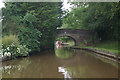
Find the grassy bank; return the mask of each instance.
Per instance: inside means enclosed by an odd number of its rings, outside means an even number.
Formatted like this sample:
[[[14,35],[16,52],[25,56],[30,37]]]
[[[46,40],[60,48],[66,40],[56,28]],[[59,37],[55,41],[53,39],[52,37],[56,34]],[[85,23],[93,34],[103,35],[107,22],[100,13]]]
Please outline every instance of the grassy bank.
[[[96,47],[92,47],[88,46],[90,47],[87,46],[86,48],[90,48],[99,49],[99,50],[111,52],[115,54],[116,55],[120,54],[120,50],[118,50],[118,42],[114,41],[105,41],[103,42],[98,42],[94,44],[95,46]]]
[[[92,48],[97,49],[102,51],[111,52],[115,54],[116,55],[120,55],[120,50],[118,50],[118,42],[114,41],[105,41],[101,42],[97,42],[93,44],[96,45],[94,47],[90,46],[85,46],[83,45],[82,44],[78,44],[80,45],[76,47],[82,47],[83,48],[83,46],[85,47],[84,48]],[[62,42],[65,43],[69,43],[70,45],[74,45],[74,41],[70,40],[66,42]]]
[[[65,42],[62,43],[65,44],[70,44],[67,46],[74,46],[75,44],[73,40],[69,40]]]

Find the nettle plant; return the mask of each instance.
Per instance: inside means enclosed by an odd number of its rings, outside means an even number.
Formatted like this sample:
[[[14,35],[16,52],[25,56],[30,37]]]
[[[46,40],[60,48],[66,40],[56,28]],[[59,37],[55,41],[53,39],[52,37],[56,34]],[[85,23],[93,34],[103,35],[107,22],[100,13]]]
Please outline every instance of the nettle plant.
[[[13,59],[14,59],[20,56],[28,56],[30,51],[32,50],[28,49],[25,45],[20,45],[18,39],[16,35],[11,35],[9,36],[4,36],[2,40],[2,51],[0,51],[1,55],[3,56],[7,56],[12,58]]]

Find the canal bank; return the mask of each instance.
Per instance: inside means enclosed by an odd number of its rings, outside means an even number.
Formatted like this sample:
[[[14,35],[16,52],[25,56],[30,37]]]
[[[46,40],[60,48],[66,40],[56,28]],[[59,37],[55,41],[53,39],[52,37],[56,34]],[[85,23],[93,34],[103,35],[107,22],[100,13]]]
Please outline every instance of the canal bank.
[[[93,53],[101,55],[102,58],[104,55],[104,58],[109,59],[114,61],[118,61],[120,64],[120,55],[118,55],[118,56],[111,52],[107,51],[103,51],[98,49],[90,48],[82,48],[75,46],[73,47],[69,47],[72,49],[78,49],[90,51],[95,52]]]
[[[120,64],[120,55],[118,55],[118,56],[111,52],[99,50],[100,49],[88,48],[82,48],[75,46],[71,47],[68,48],[75,49],[79,49],[89,51],[95,52],[94,53],[99,55],[101,57],[105,57],[103,58],[109,59],[115,61],[119,61]],[[0,61],[5,62],[3,61],[11,60],[11,57],[9,56],[2,56],[4,57],[0,57]],[[20,58],[20,57],[19,56],[19,58]]]

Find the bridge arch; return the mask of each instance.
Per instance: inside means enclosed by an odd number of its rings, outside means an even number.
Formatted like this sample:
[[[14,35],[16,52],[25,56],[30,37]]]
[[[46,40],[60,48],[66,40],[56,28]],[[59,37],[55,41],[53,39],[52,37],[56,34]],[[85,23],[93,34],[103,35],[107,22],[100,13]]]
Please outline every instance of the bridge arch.
[[[57,32],[56,39],[60,37],[65,36],[72,38],[74,40],[75,46],[79,45],[80,43],[84,43],[84,41],[87,41],[89,43],[91,40],[93,43],[93,32],[89,31],[90,30],[76,29],[75,30],[69,29],[58,29]]]
[[[60,37],[64,37],[65,36],[71,38],[74,42],[75,47],[76,45],[76,41],[75,37],[70,35],[64,34],[65,35],[59,34],[61,35],[58,35],[57,34],[56,39]]]

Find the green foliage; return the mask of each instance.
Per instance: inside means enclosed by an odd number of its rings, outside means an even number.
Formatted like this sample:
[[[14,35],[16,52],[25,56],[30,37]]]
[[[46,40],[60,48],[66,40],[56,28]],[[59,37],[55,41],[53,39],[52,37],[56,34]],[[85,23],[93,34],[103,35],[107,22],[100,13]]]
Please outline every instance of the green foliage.
[[[26,13],[26,14],[22,20],[23,21],[23,25],[28,26],[26,27],[30,27],[33,26],[33,22],[36,22],[37,20],[37,18],[33,15],[30,13]],[[26,25],[26,23],[27,23],[27,24]]]
[[[29,52],[31,52],[31,49],[29,49],[25,46],[27,45],[18,45],[17,52],[20,53],[19,56],[29,56]]]
[[[87,44],[92,40],[84,40],[83,42],[79,43],[79,47],[83,47],[87,46]]]
[[[8,56],[12,58],[13,59],[14,59],[20,56],[28,56],[30,51],[30,49],[29,49],[24,45],[20,45],[18,39],[16,35],[11,35],[7,36],[4,36],[2,39],[2,52],[0,49],[0,55],[4,56]]]
[[[25,27],[27,28],[23,27],[21,28],[20,29],[20,30],[18,34],[19,39],[21,44],[24,45],[25,45],[30,49],[32,50],[30,51],[40,51],[40,38],[42,34],[41,33],[41,32],[36,29],[32,28]]]
[[[92,48],[100,50],[109,52],[113,52],[115,55],[119,55],[120,54],[120,50],[119,49],[118,50],[119,46],[117,41],[103,41],[105,42],[101,42],[95,43],[95,47],[85,47],[88,48]]]
[[[61,11],[62,3],[54,2],[56,3],[43,2],[45,3],[40,2],[36,3],[37,2],[30,2],[32,3],[26,2],[6,2],[5,4],[5,8],[2,9],[2,13],[4,17],[3,18],[3,36],[5,35],[14,34],[19,35],[20,41],[20,43],[24,45],[24,44],[31,49],[33,50],[31,51],[40,51],[40,47],[41,49],[48,48],[53,48],[54,44],[55,37],[56,33],[56,28],[60,26],[61,26],[61,17],[62,9]],[[21,27],[25,27],[21,29]],[[33,30],[35,30],[36,31],[31,31]],[[40,34],[41,36],[41,37],[39,36]],[[27,31],[24,30],[29,30]],[[29,31],[30,31],[31,32],[27,32]],[[42,32],[42,36],[41,34]],[[34,33],[31,33],[32,32]]]
[[[83,11],[85,11],[85,7],[83,6],[78,8],[73,8],[71,12],[66,15],[63,19],[63,23],[62,27],[65,28],[75,29],[79,28],[84,29],[82,22],[83,17],[85,12]]]
[[[70,38],[66,36],[62,36],[64,37],[60,37],[56,39],[56,40],[64,42],[66,42],[72,38]]]
[[[116,12],[117,6],[118,8],[119,3],[89,3],[89,7],[85,10],[89,12],[85,14],[87,15],[86,16],[84,20],[83,21],[84,27],[89,28],[87,29],[93,30],[97,32],[99,38],[101,38],[101,40],[112,39],[116,39],[116,40],[118,39],[117,34],[118,36],[118,29],[117,31],[118,27],[118,18],[115,18],[118,16],[118,12]],[[114,14],[116,15],[113,15]]]
[[[63,44],[70,44],[66,46],[69,47],[75,46],[75,42],[71,39],[71,40],[66,41],[68,42],[63,42]]]
[[[84,47],[87,46],[83,43],[80,43],[79,46],[80,47]]]
[[[93,3],[71,3],[76,7],[72,9],[72,11],[67,14],[63,19],[63,25],[60,27],[63,28],[80,29],[84,29],[91,30],[96,32],[99,39],[104,40],[110,40],[108,39],[118,40],[119,36],[120,36],[118,32],[118,29],[120,21],[118,17],[120,16],[120,3],[118,2],[110,2],[104,3],[99,2],[95,2]]]
[[[118,46],[119,46],[117,41],[106,41],[104,42],[96,43],[95,46],[101,48],[111,49],[118,50]]]
[[[13,42],[15,46],[18,46],[19,44],[18,37],[15,35],[10,35],[8,36],[4,36],[2,39],[2,45],[3,43],[2,47],[5,48],[7,48],[10,44],[11,46]]]

